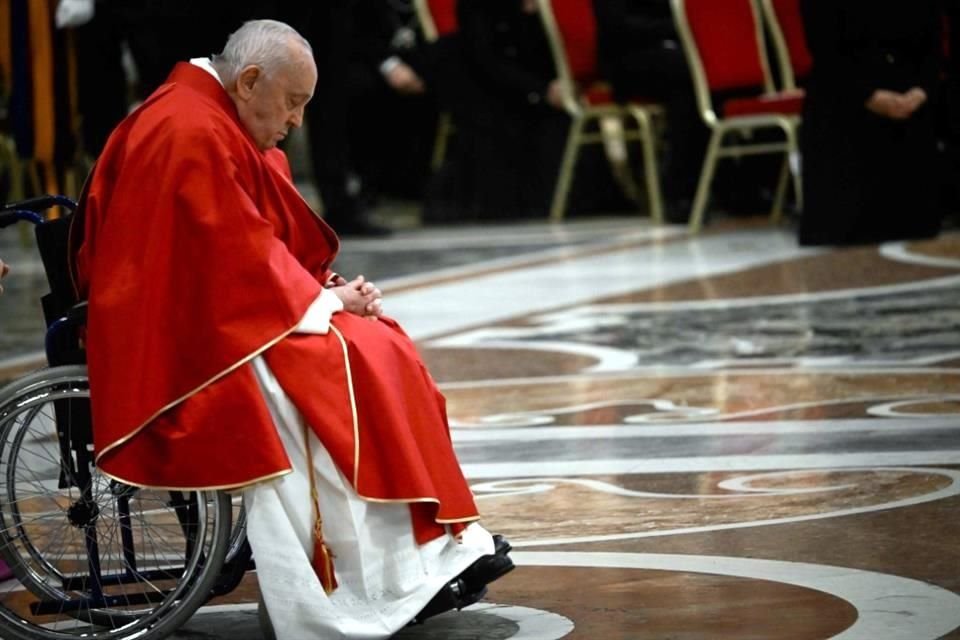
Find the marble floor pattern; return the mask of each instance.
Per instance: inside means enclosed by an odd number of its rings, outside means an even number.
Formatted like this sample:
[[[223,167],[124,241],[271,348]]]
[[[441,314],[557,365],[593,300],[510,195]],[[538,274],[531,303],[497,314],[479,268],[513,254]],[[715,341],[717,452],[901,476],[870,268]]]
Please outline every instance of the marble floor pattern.
[[[960,639],[960,233],[946,233],[936,240],[839,249],[799,249],[791,229],[748,220],[714,225],[695,238],[679,227],[656,227],[623,217],[557,225],[533,224],[405,231],[388,240],[346,242],[336,268],[347,275],[362,272],[383,288],[385,308],[414,337],[447,398],[455,445],[489,527],[512,540],[517,570],[494,585],[483,603],[403,631],[402,639],[628,640],[773,639],[913,640]],[[0,239],[0,253],[15,269],[0,305],[0,381],[36,366],[41,338],[36,302],[43,274],[29,247],[9,235]],[[238,589],[201,610],[175,638],[250,640],[260,637],[255,613],[256,575],[250,572]]]

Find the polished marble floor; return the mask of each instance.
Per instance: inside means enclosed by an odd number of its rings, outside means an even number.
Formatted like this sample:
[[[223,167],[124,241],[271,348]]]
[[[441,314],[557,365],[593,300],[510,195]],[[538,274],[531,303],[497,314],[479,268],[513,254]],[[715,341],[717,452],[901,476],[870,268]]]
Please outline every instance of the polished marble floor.
[[[535,224],[413,230],[386,240],[346,241],[338,271],[372,277],[385,292],[385,307],[415,338],[447,397],[455,444],[490,528],[511,538],[518,569],[491,587],[487,602],[402,632],[404,639],[631,640],[769,639],[922,640],[960,637],[960,233],[946,232],[938,240],[841,249],[798,249],[791,230],[751,219],[715,224],[695,238],[679,227],[651,227],[642,218],[580,220],[563,226]],[[39,265],[14,233],[0,239],[0,254],[16,268],[0,306],[0,379],[34,366],[41,338],[35,300],[43,282]],[[256,576],[250,573],[235,592],[212,603],[183,628],[177,638],[249,640],[260,637],[255,614]]]

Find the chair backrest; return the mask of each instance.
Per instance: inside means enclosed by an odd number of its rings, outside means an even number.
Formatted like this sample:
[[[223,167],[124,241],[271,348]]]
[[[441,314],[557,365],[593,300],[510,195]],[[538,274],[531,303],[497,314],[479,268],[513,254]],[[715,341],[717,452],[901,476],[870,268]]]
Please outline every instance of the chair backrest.
[[[598,79],[597,64],[597,24],[591,0],[537,0],[541,17],[551,48],[557,75],[564,87],[565,99],[568,111],[576,110],[578,86],[584,87]]]
[[[766,92],[773,92],[773,86],[764,44],[762,25],[754,0],[671,0],[675,21],[688,59],[701,112],[709,124],[716,120],[711,101],[711,93],[739,89],[760,88]]]
[[[425,38],[429,41],[434,41],[439,37],[454,33],[458,30],[457,13],[457,0],[415,0],[415,6],[419,22]]]
[[[802,81],[809,75],[813,63],[811,54],[807,46],[805,32],[799,5],[800,0],[761,0],[764,14],[777,55],[782,88],[787,90],[796,88],[798,80]]]

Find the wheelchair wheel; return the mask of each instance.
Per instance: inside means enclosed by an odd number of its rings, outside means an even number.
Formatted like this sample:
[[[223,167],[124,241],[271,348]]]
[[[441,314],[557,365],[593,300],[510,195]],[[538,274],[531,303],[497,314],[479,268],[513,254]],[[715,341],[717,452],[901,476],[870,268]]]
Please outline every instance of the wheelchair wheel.
[[[0,555],[13,571],[16,578],[0,583],[0,637],[9,640],[54,640],[66,638],[133,638],[155,640],[173,633],[208,599],[227,552],[231,530],[231,507],[229,497],[219,492],[175,492],[133,487],[107,478],[83,459],[92,459],[89,432],[89,387],[84,366],[65,366],[38,371],[0,389]]]

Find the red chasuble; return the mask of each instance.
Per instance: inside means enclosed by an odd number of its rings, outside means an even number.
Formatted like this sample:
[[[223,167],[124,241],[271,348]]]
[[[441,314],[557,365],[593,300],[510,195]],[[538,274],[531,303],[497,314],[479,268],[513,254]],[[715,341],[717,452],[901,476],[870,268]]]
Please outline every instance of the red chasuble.
[[[87,343],[96,452],[99,466],[107,474],[133,485],[173,488],[232,488],[281,475],[291,468],[249,363],[260,354],[359,495],[366,500],[410,502],[418,541],[423,542],[443,533],[443,523],[465,523],[478,518],[474,500],[453,451],[442,398],[409,339],[391,319],[372,321],[346,313],[334,314],[328,335],[311,335],[292,332],[328,278],[339,244],[334,232],[312,212],[293,186],[286,158],[280,150],[260,152],[239,121],[232,101],[216,79],[200,68],[181,62],[162,86],[112,134],[89,181],[81,207],[83,224],[76,260],[79,292],[89,300]]]

